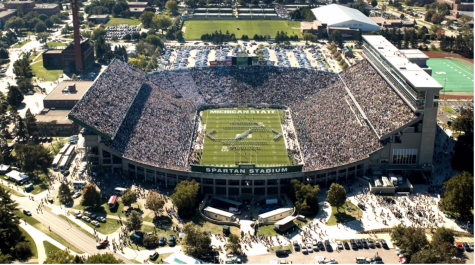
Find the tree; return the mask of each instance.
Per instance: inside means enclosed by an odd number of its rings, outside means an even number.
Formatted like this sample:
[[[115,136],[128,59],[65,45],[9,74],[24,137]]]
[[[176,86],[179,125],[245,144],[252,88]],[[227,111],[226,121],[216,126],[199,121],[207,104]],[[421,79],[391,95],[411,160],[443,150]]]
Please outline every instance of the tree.
[[[0,249],[1,253],[10,255],[12,250],[17,243],[22,241],[23,237],[18,225],[19,223],[19,219],[14,213],[17,209],[18,203],[11,199],[10,192],[4,189],[3,186],[0,186],[0,231],[2,231],[0,234]]]
[[[47,27],[45,23],[41,21],[39,22],[35,25],[35,32],[38,33],[45,32],[47,29]]]
[[[318,39],[314,34],[310,33],[304,33],[303,38],[306,42],[308,45],[308,41],[312,42],[316,42]]]
[[[15,245],[13,252],[14,253],[16,258],[20,260],[25,260],[32,256],[32,252],[30,244],[27,242],[20,242]]]
[[[140,17],[140,19],[144,28],[149,28],[152,21],[155,15],[155,13],[154,12],[146,11]]]
[[[5,23],[4,28],[7,29],[11,29],[15,31],[16,33],[20,32],[25,25],[24,21],[22,18],[18,17],[12,17]]]
[[[439,204],[442,210],[451,212],[455,216],[463,220],[467,220],[471,219],[473,215],[471,213],[474,207],[474,199],[473,195],[474,191],[474,177],[470,173],[465,171],[458,174],[451,178],[443,184],[445,189],[444,196],[440,201]]]
[[[133,231],[140,230],[142,226],[143,221],[143,217],[136,211],[134,210],[133,209],[127,218],[126,222],[125,220],[125,225],[128,230],[129,231]]]
[[[173,0],[170,0],[166,2],[165,7],[171,14],[175,14],[178,10],[178,6],[177,2]]]
[[[0,264],[7,264],[11,263],[12,257],[11,255],[7,254],[3,254],[0,249]]]
[[[178,214],[182,217],[189,217],[194,215],[198,201],[199,183],[194,180],[184,180],[179,183],[175,188],[174,192],[171,196],[173,203],[178,209]]]
[[[148,195],[146,199],[146,204],[148,209],[152,210],[154,213],[156,217],[158,215],[156,214],[162,211],[165,204],[165,201],[161,198],[159,194],[153,191],[151,191]]]
[[[305,215],[309,215],[318,212],[319,206],[318,194],[320,190],[318,185],[304,184],[295,179],[293,179],[290,184],[291,184],[291,190],[289,194],[290,199],[294,202],[296,209],[297,213]]]
[[[468,109],[464,109],[463,111],[462,109],[461,115],[454,120],[452,124],[452,128],[454,131],[470,133],[473,134],[474,126],[474,114],[472,110]]]
[[[146,37],[145,41],[154,45],[155,46],[161,46],[159,47],[163,46],[163,42],[159,36],[154,35],[150,35]]]
[[[109,253],[105,253],[103,254],[96,254],[88,257],[84,262],[84,264],[122,264],[125,263],[121,260],[115,258],[113,254]]]
[[[124,205],[130,207],[132,203],[136,203],[138,198],[137,197],[137,193],[130,188],[127,188],[123,193],[121,199]]]
[[[143,240],[143,245],[148,249],[154,249],[158,247],[159,245],[159,238],[155,235],[150,235],[146,234]]]
[[[81,205],[84,206],[94,206],[100,204],[101,200],[101,196],[99,191],[94,184],[88,183],[83,189],[83,196],[81,201]]]
[[[170,17],[163,15],[155,15],[152,20],[151,25],[150,23],[150,28],[157,30],[165,30],[172,25],[172,21],[171,21]]]
[[[397,242],[397,246],[398,246],[410,255],[414,254],[428,246],[428,241],[425,234],[425,230],[422,228],[418,228],[410,226],[411,227],[406,227],[400,224],[394,228],[391,234],[391,239]]]
[[[24,97],[23,95],[17,86],[13,86],[9,85],[8,88],[7,99],[6,99],[8,104],[14,106],[19,106],[22,101],[23,101]]]
[[[31,113],[30,109],[28,108],[25,114],[25,118],[24,120],[29,136],[37,134],[37,124],[35,116]]]
[[[341,185],[336,183],[332,183],[329,190],[327,192],[327,196],[326,200],[332,207],[336,207],[337,208],[337,212],[339,212],[339,208],[343,206],[346,201],[347,196],[346,191]]]
[[[54,26],[54,22],[50,19],[48,19],[44,21],[46,26],[48,27],[46,28],[52,28]]]
[[[439,227],[432,236],[432,240],[431,243],[434,247],[435,246],[439,245],[443,243],[448,243],[451,245],[453,245],[455,241],[454,234],[455,233],[451,230],[444,227]]]
[[[65,183],[63,181],[59,187],[58,193],[59,193],[61,203],[65,204],[67,202],[71,200],[71,192],[68,185]]]
[[[46,43],[47,39],[50,35],[49,33],[45,32],[40,32],[42,33],[38,33],[37,36],[37,40],[41,41],[45,43]]]
[[[376,7],[378,5],[378,1],[374,0],[371,1],[371,6],[374,7]]]
[[[240,239],[237,235],[233,234],[230,234],[228,238],[228,240],[226,244],[226,248],[227,246],[229,250],[230,248],[234,254],[239,253],[241,249]]]
[[[72,255],[66,250],[60,250],[50,255],[47,255],[47,257],[43,264],[80,264],[84,263],[81,257]]]
[[[35,144],[35,143],[30,142],[26,144],[15,145],[15,148],[14,148],[16,155],[15,155],[22,168],[22,170],[30,174],[36,175],[37,171],[47,172],[53,161],[53,156],[51,152],[47,148],[42,145]],[[23,122],[22,118],[18,122],[19,126],[16,134],[20,137],[23,134],[21,125]]]
[[[201,229],[201,227],[191,222],[188,223],[183,226],[183,231],[185,236],[182,242],[182,247],[186,254],[196,258],[199,258],[206,253],[212,251],[211,243],[211,239],[209,236],[207,231]]]
[[[339,32],[341,31],[335,30],[330,34],[329,39],[330,41],[336,43],[341,49],[343,46],[343,39],[341,33]]]
[[[13,65],[13,73],[19,78],[23,79],[32,77],[32,70],[30,65],[29,56],[32,55],[28,52],[24,53],[22,57],[15,61]]]

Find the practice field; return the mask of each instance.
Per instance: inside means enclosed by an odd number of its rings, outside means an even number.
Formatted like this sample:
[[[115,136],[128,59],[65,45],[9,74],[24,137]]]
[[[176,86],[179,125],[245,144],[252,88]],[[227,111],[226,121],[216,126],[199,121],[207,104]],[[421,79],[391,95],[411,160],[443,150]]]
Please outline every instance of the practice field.
[[[464,61],[462,62],[458,60],[451,58],[432,58],[427,61],[427,65],[432,68],[432,75],[444,88],[443,92],[463,92],[464,94],[469,93],[473,94],[474,90],[474,79],[473,64],[471,70],[469,67],[469,62]]]
[[[300,22],[292,21],[266,20],[191,20],[184,23],[185,30],[184,35],[184,39],[200,39],[203,34],[221,30],[224,34],[227,30],[230,34],[234,33],[239,40],[243,35],[247,35],[251,40],[255,34],[262,35],[268,35],[274,38],[278,30],[286,32],[288,36],[296,34],[300,36]]]
[[[202,123],[206,125],[206,134],[203,147],[203,151],[200,164],[202,165],[228,167],[235,167],[240,163],[250,163],[254,164],[258,167],[265,167],[291,165],[287,152],[285,144],[285,140],[282,133],[281,121],[283,117],[283,111],[278,109],[213,109],[203,111],[202,116]]]

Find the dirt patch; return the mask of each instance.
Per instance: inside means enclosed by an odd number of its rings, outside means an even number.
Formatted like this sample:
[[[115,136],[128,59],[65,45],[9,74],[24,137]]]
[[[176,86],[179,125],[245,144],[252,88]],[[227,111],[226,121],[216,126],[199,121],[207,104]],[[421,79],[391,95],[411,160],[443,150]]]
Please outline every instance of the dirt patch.
[[[474,96],[472,95],[456,95],[444,94],[440,94],[440,98],[453,99],[474,99]]]
[[[452,53],[448,53],[430,52],[423,52],[430,58],[448,58],[446,57],[458,58],[463,59],[472,63],[472,64],[474,63],[474,59],[469,59],[462,56],[458,54]]]
[[[182,28],[182,32],[185,33],[186,29],[186,27],[184,25]],[[472,61],[472,63],[473,63],[473,62]]]

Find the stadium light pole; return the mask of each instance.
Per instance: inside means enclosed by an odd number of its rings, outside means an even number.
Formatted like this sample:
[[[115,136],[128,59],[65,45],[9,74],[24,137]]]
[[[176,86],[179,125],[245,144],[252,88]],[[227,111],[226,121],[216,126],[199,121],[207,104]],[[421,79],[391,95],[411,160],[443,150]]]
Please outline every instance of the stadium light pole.
[[[445,90],[446,82],[448,79],[449,78],[444,78],[444,82],[443,91],[444,96],[445,94]]]

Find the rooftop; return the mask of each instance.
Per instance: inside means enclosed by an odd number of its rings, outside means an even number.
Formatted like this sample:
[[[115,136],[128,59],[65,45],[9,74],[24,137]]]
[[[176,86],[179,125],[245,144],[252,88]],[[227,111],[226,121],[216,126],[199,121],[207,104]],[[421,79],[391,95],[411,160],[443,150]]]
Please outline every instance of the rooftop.
[[[265,219],[278,214],[283,213],[290,210],[292,208],[290,207],[283,207],[272,211],[261,214],[258,216],[260,220],[261,219]]]
[[[143,7],[132,7],[131,9],[130,7],[130,12],[142,12],[146,9]]]
[[[402,49],[404,50],[400,50],[400,51],[405,57],[409,59],[410,58],[420,58],[429,59],[429,58],[426,54],[421,51],[417,49]]]
[[[9,15],[17,13],[16,12],[16,10],[4,10],[6,11],[1,11],[0,14],[0,18],[2,18]]]
[[[88,17],[90,18],[107,18],[110,16],[107,14],[103,14],[105,15],[92,15]]]
[[[57,121],[57,124],[70,124],[74,123],[72,121],[68,119],[68,115],[70,111],[71,110],[49,110],[47,113],[43,114],[39,114],[35,116],[36,120],[40,122],[48,122]]]
[[[140,6],[138,5],[143,6],[148,6],[148,2],[127,2],[128,5],[133,5]]]
[[[413,85],[416,90],[419,88],[436,88],[440,90],[442,89],[442,86],[433,78],[417,65],[410,62],[408,58],[398,49],[386,39],[382,36],[374,35],[363,35],[363,39],[372,46],[391,64],[393,68],[397,70],[401,76],[405,78],[409,83]]]
[[[311,9],[317,19],[330,26],[347,22],[351,22],[353,24],[357,22],[376,27],[380,27],[368,17],[359,11],[359,10],[335,4],[323,6],[317,8]]]
[[[59,54],[63,52],[63,49],[49,49],[47,50],[43,53],[52,54],[56,54],[60,53]]]
[[[58,84],[58,86],[43,100],[80,100],[93,83],[93,81],[64,81]],[[64,93],[62,90],[70,85],[74,85],[75,83],[76,91],[71,93],[71,92]]]

